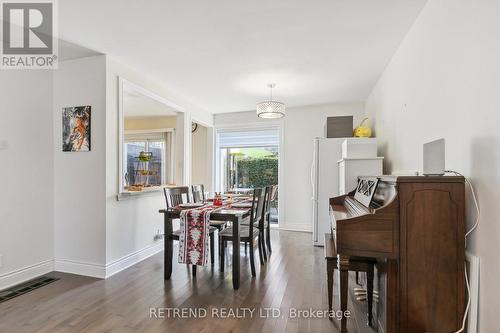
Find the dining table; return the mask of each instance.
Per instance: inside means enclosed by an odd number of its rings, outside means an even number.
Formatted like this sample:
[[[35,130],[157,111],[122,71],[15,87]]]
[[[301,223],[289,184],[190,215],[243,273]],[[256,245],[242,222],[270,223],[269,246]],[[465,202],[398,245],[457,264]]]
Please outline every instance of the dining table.
[[[221,207],[217,208],[210,212],[210,221],[224,221],[232,223],[233,239],[232,245],[233,249],[232,254],[232,279],[233,289],[236,290],[240,288],[240,223],[250,216],[251,208],[231,208],[231,203],[226,199]],[[176,206],[158,210],[164,215],[164,231],[165,235],[164,248],[164,280],[170,280],[172,272],[173,250],[173,238],[171,237],[173,233],[173,220],[180,218],[182,210],[189,209]],[[232,203],[239,203],[248,200],[248,197],[234,197]],[[206,204],[212,204],[210,201]]]

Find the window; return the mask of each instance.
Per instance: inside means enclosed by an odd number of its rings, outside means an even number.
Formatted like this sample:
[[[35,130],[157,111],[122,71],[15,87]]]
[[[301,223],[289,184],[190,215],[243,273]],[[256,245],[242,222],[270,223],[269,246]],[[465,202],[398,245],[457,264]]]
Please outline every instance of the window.
[[[218,191],[247,191],[254,188],[258,188],[278,184],[279,166],[279,128],[267,128],[265,129],[231,130],[221,130],[217,131],[216,166],[216,187]],[[271,215],[271,223],[277,223],[278,211],[278,201],[276,197],[272,204]]]
[[[225,192],[230,191],[238,191],[264,187],[270,185],[274,185],[278,184],[278,164],[279,152],[278,147],[260,147],[257,146],[248,148],[221,148],[220,157],[221,155],[222,187]]]
[[[167,132],[150,132],[126,131],[125,136],[123,153],[125,157],[123,163],[125,191],[132,186],[149,187],[160,186],[171,182],[173,178],[173,163],[172,135],[171,131]]]

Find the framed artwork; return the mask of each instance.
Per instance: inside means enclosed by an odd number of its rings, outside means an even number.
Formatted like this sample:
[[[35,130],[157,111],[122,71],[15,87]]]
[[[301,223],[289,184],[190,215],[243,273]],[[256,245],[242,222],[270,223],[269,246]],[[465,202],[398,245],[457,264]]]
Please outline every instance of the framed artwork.
[[[91,106],[78,106],[76,107],[69,107],[63,108],[62,118],[63,150],[65,152],[85,152],[91,150]]]

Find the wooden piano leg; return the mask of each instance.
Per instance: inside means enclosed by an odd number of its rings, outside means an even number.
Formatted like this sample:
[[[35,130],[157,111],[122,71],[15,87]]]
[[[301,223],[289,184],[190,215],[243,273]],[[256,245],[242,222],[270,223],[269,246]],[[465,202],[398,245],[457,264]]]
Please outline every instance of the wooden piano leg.
[[[370,264],[368,267],[366,274],[367,280],[367,295],[368,315],[368,325],[370,326],[372,325],[372,321],[373,313],[372,315],[373,297],[374,277],[374,264]]]
[[[333,292],[333,281],[334,271],[336,264],[333,260],[327,260],[327,277],[328,297],[328,309],[331,314],[333,308],[332,304]]]
[[[347,319],[345,315],[347,310],[348,290],[348,276],[349,270],[348,272],[349,259],[345,257],[340,257],[339,263],[340,279],[340,308],[342,312],[341,325],[341,333],[347,333]]]

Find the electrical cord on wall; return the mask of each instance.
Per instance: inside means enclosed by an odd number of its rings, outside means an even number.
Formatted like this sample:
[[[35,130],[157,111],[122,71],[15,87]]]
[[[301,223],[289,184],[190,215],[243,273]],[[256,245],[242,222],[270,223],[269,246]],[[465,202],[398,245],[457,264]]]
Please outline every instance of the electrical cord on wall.
[[[480,215],[480,210],[476,195],[472,184],[468,178],[467,178],[462,174],[456,171],[451,170],[447,170],[444,172],[448,173],[452,173],[456,175],[464,177],[465,181],[468,185],[471,191],[472,196],[473,200],[477,213],[474,225],[466,232],[465,237],[465,241],[467,241],[467,237],[476,229],[479,223]]]
[[[465,237],[465,248],[467,245],[467,238],[477,227],[479,223],[480,215],[480,210],[476,195],[474,189],[470,180],[460,173],[452,170],[446,170],[445,173],[452,173],[456,175],[464,177],[465,181],[468,185],[471,191],[471,192],[477,213],[476,217],[475,222],[471,228],[466,232]],[[467,317],[469,311],[471,298],[470,295],[470,287],[468,279],[467,271],[465,268],[465,278],[468,296],[467,306],[466,307],[462,323],[462,327],[457,331],[453,333],[460,333],[464,331]]]
[[[459,333],[464,332],[465,328],[466,321],[468,314],[468,313],[470,306],[470,286],[468,280],[467,270],[465,268],[465,278],[468,296],[467,306],[466,307],[462,322],[462,324],[461,328],[457,331],[453,332],[454,333]]]

